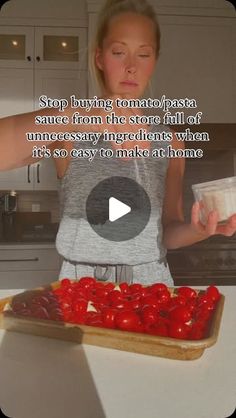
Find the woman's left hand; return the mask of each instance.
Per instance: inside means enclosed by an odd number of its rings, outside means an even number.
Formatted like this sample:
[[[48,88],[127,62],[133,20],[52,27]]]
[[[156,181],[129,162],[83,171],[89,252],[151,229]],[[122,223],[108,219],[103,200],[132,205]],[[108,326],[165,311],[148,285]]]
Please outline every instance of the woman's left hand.
[[[201,234],[208,236],[216,235],[218,234],[226,236],[232,236],[236,231],[236,213],[228,218],[225,224],[218,224],[219,217],[218,213],[215,209],[208,214],[206,225],[203,224],[200,219],[200,213],[202,206],[201,202],[195,202],[192,207],[191,216],[191,224],[194,229]]]

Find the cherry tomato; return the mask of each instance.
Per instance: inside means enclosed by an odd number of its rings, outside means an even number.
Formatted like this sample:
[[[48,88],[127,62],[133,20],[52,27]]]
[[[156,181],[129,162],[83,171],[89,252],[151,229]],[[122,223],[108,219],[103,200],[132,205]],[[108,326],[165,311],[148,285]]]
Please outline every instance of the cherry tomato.
[[[139,310],[142,306],[141,300],[139,296],[138,298],[132,298],[129,300],[129,304],[131,308],[135,310]]]
[[[87,316],[86,321],[85,320],[86,325],[88,325],[98,327],[102,327],[103,325],[102,317],[101,313],[97,313],[93,312],[95,314],[93,315]],[[92,313],[91,311],[90,313]]]
[[[129,288],[129,289],[131,293],[136,293],[134,294],[138,293],[138,294],[140,293],[142,289],[142,285],[138,283],[134,283],[130,285]]]
[[[164,304],[165,304],[170,301],[171,297],[171,296],[168,290],[164,290],[164,288],[161,292],[157,293],[157,299],[159,303]]]
[[[114,328],[116,327],[115,320],[116,315],[118,311],[118,310],[113,308],[107,307],[109,308],[105,308],[102,313],[102,318],[104,326],[105,327],[110,328]]]
[[[121,310],[130,310],[131,308],[131,306],[130,301],[123,299],[115,301],[114,301],[111,306],[114,308]]]
[[[119,284],[119,287],[122,293],[126,295],[131,293],[130,292],[129,285],[125,282],[123,282]]]
[[[152,324],[156,322],[159,316],[158,311],[158,309],[152,306],[144,305],[142,309],[140,314],[143,322],[146,324],[147,323]]]
[[[151,293],[160,293],[164,291],[165,293],[167,290],[169,294],[168,288],[165,284],[161,283],[156,283],[150,286],[149,287]]]
[[[109,291],[107,292],[109,292],[114,289],[115,285],[114,283],[109,283],[111,282],[104,284],[105,289]]]
[[[66,278],[62,279],[60,282],[62,288],[67,287],[71,285],[71,283],[70,279]]]
[[[190,298],[190,299],[192,298],[196,298],[197,296],[197,292],[193,289],[189,287],[185,286],[183,286],[177,289],[177,294],[182,296],[187,299]]]
[[[116,290],[112,290],[109,294],[108,296],[108,300],[113,304],[115,302],[119,301],[124,300],[124,296],[120,291]]]
[[[212,286],[209,286],[206,290],[206,294],[209,298],[213,300],[213,302],[217,302],[220,298],[220,293],[216,286],[210,285]]]
[[[158,322],[151,324],[149,323],[145,324],[145,330],[148,334],[153,335],[162,336],[167,337],[168,335],[168,328],[166,324],[162,321],[158,321]]]
[[[210,310],[214,310],[214,303],[207,295],[203,295],[199,297],[197,303],[198,301],[198,307],[200,307],[205,306],[206,308],[206,309]]]
[[[203,339],[204,337],[204,329],[196,323],[191,327],[188,337],[188,339],[197,340]]]
[[[72,307],[74,312],[79,313],[83,313],[87,311],[88,303],[85,299],[77,299],[79,300],[75,300],[77,301],[73,303]]]
[[[169,323],[168,332],[169,337],[180,339],[187,339],[190,328],[189,326],[182,322],[175,320],[174,320]]]
[[[116,325],[119,329],[127,331],[135,331],[139,325],[140,321],[140,319],[138,315],[134,312],[131,310],[126,310],[119,312],[116,315],[115,319]]]
[[[144,307],[146,305],[151,306],[157,308],[159,308],[159,303],[157,297],[153,294],[152,294],[142,297],[141,302]]]
[[[96,285],[96,279],[92,277],[89,277],[85,276],[81,278],[80,278],[78,282],[77,282],[79,286],[80,287],[87,288],[92,287]]]
[[[191,320],[192,316],[191,312],[187,307],[183,306],[178,306],[169,311],[169,316],[170,320],[174,320],[185,323]]]

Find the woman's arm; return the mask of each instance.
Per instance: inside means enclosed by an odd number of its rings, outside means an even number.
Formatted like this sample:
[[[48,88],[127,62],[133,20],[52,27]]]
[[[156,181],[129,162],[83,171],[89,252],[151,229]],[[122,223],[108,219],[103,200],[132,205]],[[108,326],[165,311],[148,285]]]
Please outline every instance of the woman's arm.
[[[35,145],[40,146],[45,145],[49,148],[55,147],[55,143],[57,143],[57,147],[60,148],[60,141],[28,141],[26,137],[26,132],[50,132],[59,131],[63,132],[71,130],[69,125],[35,125],[35,117],[38,115],[63,115],[58,109],[52,108],[46,108],[33,112],[11,116],[0,119],[0,171],[8,170],[20,167],[37,161],[38,159],[32,157],[32,150]],[[68,116],[71,111],[70,109],[66,109],[63,114]]]
[[[167,249],[174,249],[190,245],[203,240],[213,235],[220,234],[230,236],[236,232],[236,215],[233,215],[224,226],[218,225],[218,215],[217,211],[210,212],[206,225],[203,225],[200,220],[200,206],[199,202],[194,202],[191,212],[191,223],[187,224],[184,222],[183,207],[183,180],[185,165],[185,158],[170,158],[166,181],[166,189],[163,207],[163,214],[162,218],[163,228],[163,242]],[[176,136],[173,134],[172,148],[184,148],[184,143],[181,141],[177,141]]]

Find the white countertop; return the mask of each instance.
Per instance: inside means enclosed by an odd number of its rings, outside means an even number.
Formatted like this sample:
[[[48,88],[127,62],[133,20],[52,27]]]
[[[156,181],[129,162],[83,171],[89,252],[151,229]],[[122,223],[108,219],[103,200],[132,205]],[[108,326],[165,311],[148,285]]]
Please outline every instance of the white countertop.
[[[224,418],[230,416],[234,411],[236,404],[236,287],[220,286],[220,292],[225,295],[225,304],[218,342],[204,351],[203,356],[196,360],[190,361],[173,360],[84,345],[10,332],[0,331],[0,406],[6,415],[13,418],[90,418]],[[0,298],[21,292],[15,290],[7,291],[0,291]]]

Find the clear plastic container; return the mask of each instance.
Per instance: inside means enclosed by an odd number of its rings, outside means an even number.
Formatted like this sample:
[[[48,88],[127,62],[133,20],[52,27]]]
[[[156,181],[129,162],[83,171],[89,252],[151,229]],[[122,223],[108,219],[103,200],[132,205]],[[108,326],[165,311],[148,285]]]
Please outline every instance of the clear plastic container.
[[[193,185],[192,184],[192,188],[194,195],[196,201],[203,201],[203,207],[201,210],[201,221],[205,224],[207,220],[209,212],[213,210],[217,210],[219,215],[219,222],[225,223],[229,217],[236,213],[236,176],[235,176]]]

